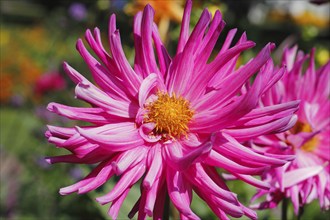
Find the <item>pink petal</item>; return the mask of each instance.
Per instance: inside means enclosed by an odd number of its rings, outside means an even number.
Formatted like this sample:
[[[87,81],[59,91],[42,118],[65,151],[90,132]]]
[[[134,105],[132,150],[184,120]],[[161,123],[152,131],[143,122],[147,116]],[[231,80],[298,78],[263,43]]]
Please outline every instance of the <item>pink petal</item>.
[[[51,157],[47,157],[45,158],[46,162],[50,164],[59,163],[71,163],[88,164],[92,164],[97,163],[104,160],[105,159],[109,158],[110,155],[104,154],[104,151],[100,150],[96,152],[95,152],[92,154],[87,154],[85,157],[81,158],[80,158],[75,155],[70,154],[68,155],[63,155]]]
[[[169,76],[170,77],[167,85],[168,91],[170,94],[174,92],[178,95],[182,95],[183,91],[181,90],[185,89],[188,84],[194,69],[194,55],[193,57],[194,48],[198,45],[201,38],[211,18],[211,14],[206,10],[204,10],[199,20],[187,42],[186,46],[184,48],[183,52],[174,58],[173,62],[177,62],[177,66],[176,64],[174,69],[173,67],[171,73]]]
[[[218,54],[217,57],[224,53],[226,51],[227,51],[231,44],[233,39],[234,38],[237,31],[237,28],[233,28],[235,29],[231,29],[228,33],[224,42],[221,48],[221,49]]]
[[[197,109],[197,110],[206,108],[202,105],[209,101],[219,100],[214,98],[209,98],[210,94],[202,97],[200,96],[204,93],[205,87],[212,78],[217,71],[225,65],[238,54],[247,49],[255,46],[255,43],[251,41],[248,41],[241,44],[234,46],[221,56],[221,59],[217,60],[213,60],[209,65],[206,65],[205,69],[202,70],[204,74],[200,74],[198,78],[194,81],[190,89],[190,93],[187,93],[186,97],[188,97],[192,102],[193,107]],[[247,74],[249,78],[253,74],[248,71],[244,71],[244,75],[241,71],[239,73],[235,73],[235,78],[231,77],[230,83],[226,81],[223,83],[230,85],[229,87],[234,86],[237,80],[242,86],[247,80],[243,77]],[[220,93],[224,96],[231,93],[228,91],[235,92],[231,90],[225,91]]]
[[[148,76],[148,74],[153,73],[158,73],[159,71],[156,62],[154,54],[154,52],[152,44],[152,33],[153,23],[154,11],[151,6],[148,3],[144,9],[141,24],[141,39],[142,47],[143,61],[146,65],[144,71],[144,77]]]
[[[200,146],[186,154],[183,154],[180,149],[182,148],[181,144],[178,142],[174,142],[170,145],[165,147],[165,153],[168,159],[167,158],[168,165],[173,167],[175,169],[181,171],[187,169],[190,165],[194,163],[195,160],[204,155],[206,156],[210,151],[212,148],[212,144],[209,142],[204,143]]]
[[[186,174],[186,178],[188,179],[199,188],[203,188],[203,191],[205,191],[205,193],[209,193],[222,199],[232,203],[238,204],[237,195],[233,193],[218,186],[207,174],[201,165],[202,164],[196,163],[198,164],[192,165],[192,166]]]
[[[268,190],[270,189],[270,184],[264,181],[262,181],[253,177],[249,175],[246,175],[235,173],[232,174],[238,177],[238,178],[251,185],[257,187],[261,189]]]
[[[104,164],[102,168],[94,179],[87,184],[82,187],[81,186],[78,190],[78,194],[83,194],[91,191],[96,189],[97,188],[102,185],[113,176],[114,172],[113,173],[112,167],[110,162],[109,162],[105,164]]]
[[[296,111],[299,106],[300,102],[301,101],[290,101],[292,102],[280,103],[282,104],[272,105],[268,106],[254,109],[247,114],[243,117],[238,120],[237,124],[241,126],[241,123],[245,125],[252,125],[259,124],[259,123],[254,122],[260,118],[264,119],[266,116],[269,121],[285,116],[284,115],[280,113],[285,112],[287,116],[288,115],[291,114]],[[274,117],[278,115],[280,116],[276,117]]]
[[[232,154],[233,157],[239,156],[238,157],[257,162],[267,165],[283,165],[288,162],[288,161],[270,157],[268,156],[262,155],[253,151],[251,148],[248,148],[242,145],[232,137],[226,133],[222,133],[222,137],[221,137],[219,133],[215,138],[215,146],[219,147],[214,149],[219,149],[220,152],[229,150]],[[223,144],[223,148],[220,144],[221,142],[221,138],[224,138],[228,141]]]
[[[309,167],[297,169],[290,171],[284,173],[283,178],[283,184],[285,188],[288,188],[301,182],[320,173],[324,168],[323,166],[311,166],[313,167]]]
[[[225,22],[222,20],[222,16],[220,12],[220,11],[217,10],[214,15],[213,18],[212,22],[200,45],[198,47],[196,52],[195,50],[195,54],[199,57],[198,58],[195,62],[196,67],[193,69],[195,69],[195,73],[199,72],[200,69],[203,69],[207,62],[218,39],[220,34],[225,26]],[[196,78],[196,74],[192,75],[194,79]]]
[[[255,73],[263,66],[270,57],[271,50],[275,47],[274,44],[269,44],[263,48],[256,57],[249,62],[244,66],[240,68],[232,74],[225,78],[219,85],[222,90],[210,93],[200,98],[198,105],[194,106],[197,110],[200,109],[205,108],[204,104],[211,102],[208,108],[210,108],[218,103],[231,96],[237,93],[243,84]],[[252,41],[247,41],[230,49],[224,54],[221,57],[222,59],[218,61],[214,60],[209,68],[205,71],[209,74],[214,74],[220,66],[218,65],[223,65],[227,62],[234,56],[242,51],[247,49],[255,45]],[[206,79],[207,79],[207,76],[200,77]],[[200,83],[199,86],[203,85],[203,83]]]
[[[165,201],[167,193],[167,189],[166,185],[163,180],[161,186],[160,184],[159,189],[157,193],[156,201],[154,207],[153,214],[153,218],[157,220],[159,220],[163,219],[163,213]]]
[[[165,91],[165,87],[157,75],[153,73],[150,73],[143,81],[141,84],[139,91],[139,104],[142,109],[146,103],[145,103],[147,98],[149,97],[149,93],[152,92],[154,93],[158,91],[156,90]]]
[[[148,190],[149,190],[154,183],[160,176],[162,172],[163,168],[163,162],[161,150],[159,145],[155,145],[157,146],[154,146],[155,150],[153,157],[151,159],[151,164],[148,168],[148,171],[144,179],[142,184],[145,189]]]
[[[75,134],[76,132],[77,131],[73,128],[60,127],[58,126],[47,125],[48,130],[50,131],[52,135],[59,136],[59,137],[68,138]]]
[[[140,126],[139,131],[140,136],[147,142],[150,143],[154,143],[159,141],[162,137],[161,135],[151,135],[150,133],[154,130],[155,126],[155,123],[145,123]]]
[[[287,130],[287,127],[293,127],[297,119],[295,116],[293,119],[291,115],[290,115],[264,124],[258,126],[248,127],[246,128],[225,130],[224,132],[235,138],[236,138],[241,141],[249,140],[251,139],[259,136],[277,132],[280,132],[284,130]]]
[[[185,6],[182,22],[180,33],[178,41],[177,54],[181,53],[183,50],[189,37],[189,31],[190,17],[192,5],[192,1],[191,0],[187,0]]]
[[[77,71],[71,67],[68,63],[64,62],[63,64],[63,68],[65,72],[66,72],[73,82],[77,84],[81,82],[87,82],[88,80],[84,77]]]
[[[102,44],[101,38],[101,34],[99,29],[97,28],[94,29],[95,39],[92,33],[89,29],[86,30],[85,37],[87,42],[92,49],[95,53],[108,68],[108,69],[112,69],[114,67],[112,59],[108,53],[107,53]]]
[[[158,32],[157,26],[155,23],[153,26],[153,30],[152,35],[153,39],[156,49],[156,51],[158,58],[161,74],[162,77],[165,78],[164,76],[168,69],[170,62],[171,64],[171,59],[165,47],[162,42],[161,42],[159,33]]]
[[[72,185],[67,187],[61,188],[59,193],[62,195],[67,195],[72,193],[76,191],[78,191],[78,189],[86,185],[92,181],[97,176],[100,171],[104,166],[104,165],[108,163],[108,161],[102,161],[97,167],[93,169],[91,173],[87,175],[84,179]]]
[[[224,200],[220,200],[219,198],[216,198],[215,201],[220,208],[227,214],[235,218],[239,218],[243,216],[244,213],[241,207],[236,205],[236,204],[231,203]]]
[[[135,73],[128,62],[124,54],[124,52],[121,46],[121,42],[118,29],[115,32],[110,35],[110,49],[117,67],[120,71],[122,75],[122,79],[127,83],[127,87],[131,93],[132,94],[136,94],[140,85],[142,80],[140,76],[136,74]]]
[[[119,155],[117,159],[112,162],[112,164],[111,164],[114,171],[118,176],[120,175],[130,168],[137,165],[142,160],[146,158],[146,153],[148,152],[148,148],[144,147],[139,147],[137,150],[137,148],[130,150],[124,152]]]
[[[111,217],[113,219],[117,219],[118,214],[123,202],[125,199],[130,190],[130,188],[127,188],[122,194],[122,195],[113,201],[108,212],[108,213]]]
[[[55,113],[73,120],[81,120],[86,122],[90,122],[96,124],[106,124],[112,121],[114,119],[108,114],[107,114],[105,110],[101,108],[90,108],[72,107],[56,103],[49,103],[47,107],[48,110]]]
[[[215,151],[213,150],[212,149],[209,155],[204,161],[205,163],[209,165],[214,166],[228,170],[229,172],[242,174],[253,175],[261,174],[265,169],[265,167],[254,168],[246,167],[236,163],[233,161],[221,155]]]
[[[157,196],[157,193],[159,189],[160,185],[160,181],[163,181],[159,179],[157,179],[153,184],[151,188],[146,190],[145,192],[147,193],[146,198],[145,211],[147,214],[147,215],[151,217],[153,214],[153,212]]]
[[[186,181],[185,181],[182,173],[178,171],[175,171],[170,168],[169,167],[166,171],[167,177],[166,179],[172,181],[166,181],[167,183],[168,192],[171,200],[176,208],[180,211],[179,212],[186,216],[190,219],[200,219],[197,215],[193,213],[189,206],[190,206],[191,200],[191,189],[188,185]]]
[[[299,195],[299,190],[297,185],[293,185],[295,186],[292,186],[290,190],[290,194],[292,202],[294,209],[295,215],[298,215],[300,206]]]
[[[78,132],[84,137],[90,141],[101,145],[107,148],[111,151],[122,151],[131,149],[140,146],[144,144],[144,142],[141,138],[137,130],[132,132],[123,133],[119,133],[114,135],[104,135],[98,134],[84,130],[78,127],[76,127]]]
[[[240,207],[243,209],[244,215],[245,215],[251,219],[254,220],[258,219],[257,213],[254,211],[248,208],[243,205]]]
[[[141,163],[125,173],[122,176],[118,182],[111,191],[107,194],[103,196],[96,198],[96,199],[101,205],[106,204],[116,199],[122,195],[127,189],[138,181],[144,173],[145,169],[145,164]]]
[[[87,63],[95,81],[100,86],[102,90],[107,92],[108,94],[114,98],[127,101],[129,100],[127,96],[129,95],[129,93],[127,89],[120,80],[112,75],[108,70],[104,67],[88,52],[83,43],[81,39],[78,39],[76,47],[79,52],[85,61]],[[131,94],[134,95],[134,93]]]
[[[116,100],[115,100],[111,98],[106,94],[102,91],[93,85],[88,82],[80,82],[76,87],[75,92],[77,97],[83,100],[92,104],[100,107],[104,109],[110,114],[117,115],[115,116],[122,117],[131,118],[135,116],[137,112],[138,108],[139,107],[133,104],[134,103],[129,103]]]
[[[146,219],[147,217],[147,212],[145,211],[149,211],[145,209],[146,205],[147,193],[146,191],[142,191],[141,194],[139,205],[138,214],[138,219]]]

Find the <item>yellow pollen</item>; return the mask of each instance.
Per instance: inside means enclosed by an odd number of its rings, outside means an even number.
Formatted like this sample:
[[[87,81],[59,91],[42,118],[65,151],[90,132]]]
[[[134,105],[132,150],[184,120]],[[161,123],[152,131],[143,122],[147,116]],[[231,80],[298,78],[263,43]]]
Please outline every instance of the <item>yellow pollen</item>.
[[[173,92],[172,97],[166,93],[158,91],[157,93],[158,99],[153,102],[146,105],[147,114],[145,116],[144,122],[151,122],[155,123],[155,128],[153,132],[155,134],[161,135],[165,138],[170,138],[179,137],[182,135],[186,135],[188,130],[188,125],[194,113],[190,108],[190,103],[182,97],[177,97]]]
[[[311,126],[307,123],[303,123],[299,121],[298,121],[294,127],[290,130],[292,134],[296,134],[302,132],[312,132],[312,130]],[[317,146],[319,141],[318,140],[317,136],[314,136],[314,137],[306,142],[300,149],[306,151],[306,152],[310,152],[314,150]]]
[[[311,140],[307,141],[301,148],[303,150],[308,152],[312,152],[316,147],[318,143],[318,140],[316,136],[314,136]]]
[[[302,132],[312,132],[312,128],[311,127],[308,123],[304,123],[299,121],[298,120],[294,127],[290,129],[290,130],[292,134],[296,134]]]

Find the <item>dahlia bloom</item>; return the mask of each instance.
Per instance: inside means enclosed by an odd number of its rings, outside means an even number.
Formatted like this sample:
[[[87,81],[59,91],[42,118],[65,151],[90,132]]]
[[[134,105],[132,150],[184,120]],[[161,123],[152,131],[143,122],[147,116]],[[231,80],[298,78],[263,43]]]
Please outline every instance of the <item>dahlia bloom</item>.
[[[255,196],[253,200],[267,194],[265,201],[252,207],[263,209],[264,208],[274,208],[281,201],[285,198],[290,198],[294,206],[295,213],[298,214],[299,208],[315,199],[319,200],[320,206],[324,209],[328,209],[330,205],[330,177],[329,173],[330,169],[329,165],[330,155],[330,103],[329,99],[330,91],[330,62],[328,62],[317,70],[315,70],[314,57],[314,50],[309,54],[305,55],[300,50],[297,54],[297,46],[284,51],[282,63],[287,66],[288,71],[281,80],[267,92],[263,96],[261,102],[261,106],[274,105],[297,99],[301,100],[299,111],[297,113],[298,117],[298,121],[294,127],[288,131],[279,134],[269,135],[259,137],[254,140],[255,147],[264,152],[286,155],[291,154],[296,155],[296,159],[282,167],[272,169],[263,175],[263,180],[270,183],[271,187],[271,191],[260,190]],[[303,69],[303,64],[309,59],[308,67],[304,73]]]
[[[274,46],[271,42],[263,48],[258,55],[239,69],[235,69],[236,62],[241,52],[254,46],[254,42],[248,41],[245,32],[234,46],[230,46],[237,30],[230,30],[219,53],[212,61],[208,62],[210,55],[225,24],[218,10],[213,17],[206,8],[190,35],[189,30],[190,15],[192,2],[187,1],[185,8],[176,55],[171,59],[160,39],[156,26],[153,22],[154,10],[148,5],[134,17],[135,60],[133,69],[129,64],[123,52],[118,31],[116,27],[115,15],[111,16],[109,24],[109,34],[110,54],[102,45],[99,29],[86,30],[86,41],[100,60],[95,59],[87,50],[80,39],[77,43],[77,49],[89,67],[97,86],[93,84],[65,62],[64,69],[76,85],[76,97],[91,104],[91,107],[72,107],[54,103],[47,105],[50,111],[74,120],[89,122],[90,126],[69,128],[53,126],[49,126],[46,135],[49,141],[58,147],[68,149],[72,154],[46,158],[49,163],[61,162],[87,164],[99,164],[84,179],[70,186],[61,189],[60,194],[64,195],[76,192],[80,194],[94,190],[114,176],[122,176],[111,191],[96,200],[102,204],[111,203],[109,215],[116,220],[120,208],[131,187],[141,179],[141,195],[129,214],[132,218],[138,211],[138,218],[143,219],[150,215],[157,219],[162,219],[166,195],[180,213],[180,219],[198,219],[197,215],[190,209],[193,191],[202,198],[219,218],[228,219],[227,214],[234,217],[247,216],[252,219],[256,219],[256,213],[239,202],[236,194],[230,191],[216,169],[221,168],[248,183],[267,190],[269,186],[251,175],[260,175],[266,168],[284,165],[292,156],[274,156],[270,154],[260,154],[240,144],[237,140],[248,140],[260,135],[283,131],[293,126],[295,122],[294,114],[299,103],[295,101],[263,108],[257,108],[258,98],[284,74],[284,68],[273,71],[270,54]],[[258,73],[254,82],[247,91],[246,84],[254,73]]]

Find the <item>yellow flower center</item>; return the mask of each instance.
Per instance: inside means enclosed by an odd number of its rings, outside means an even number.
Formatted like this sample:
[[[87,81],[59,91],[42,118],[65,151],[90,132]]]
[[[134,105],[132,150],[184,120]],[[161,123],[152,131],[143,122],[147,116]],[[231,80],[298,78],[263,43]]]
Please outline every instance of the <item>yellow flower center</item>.
[[[311,126],[307,123],[303,123],[299,121],[298,121],[294,127],[290,130],[292,134],[296,134],[302,132],[312,132],[312,130]],[[300,149],[305,150],[303,151],[309,152],[313,151],[316,147],[318,143],[318,141],[317,136],[315,136],[309,140],[305,143],[304,144]]]
[[[318,140],[316,136],[314,136],[314,137],[305,143],[301,148],[303,150],[308,152],[312,152],[316,147],[318,143]]]
[[[144,122],[151,122],[155,123],[154,134],[161,135],[165,138],[170,138],[179,137],[182,135],[186,135],[188,130],[188,124],[193,116],[193,112],[190,108],[190,103],[182,97],[178,97],[174,94],[171,96],[166,93],[158,91],[157,93],[158,99],[153,102],[146,105],[147,113],[145,116]]]
[[[312,132],[312,128],[311,127],[308,123],[305,123],[298,121],[297,122],[290,130],[292,134],[296,134],[302,132]]]

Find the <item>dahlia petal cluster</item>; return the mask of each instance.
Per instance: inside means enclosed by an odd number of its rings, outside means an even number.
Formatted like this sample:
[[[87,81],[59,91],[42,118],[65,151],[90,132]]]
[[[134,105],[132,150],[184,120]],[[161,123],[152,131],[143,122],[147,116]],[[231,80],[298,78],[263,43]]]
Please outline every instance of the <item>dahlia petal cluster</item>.
[[[276,83],[270,90],[263,95],[260,106],[271,106],[297,99],[301,100],[299,111],[297,112],[298,120],[294,127],[287,131],[276,134],[257,137],[254,141],[255,148],[263,152],[284,155],[295,155],[296,159],[282,167],[271,169],[263,175],[263,180],[271,184],[271,189],[270,191],[261,190],[256,194],[253,200],[266,194],[266,200],[259,204],[253,205],[253,207],[260,208],[274,208],[285,198],[290,198],[294,207],[295,214],[298,214],[300,208],[314,200],[318,200],[321,208],[325,209],[329,209],[330,205],[330,122],[330,61],[318,69],[315,68],[314,57],[315,50],[313,49],[310,54],[305,54],[301,51],[297,51],[299,47],[295,46],[291,48],[286,48],[283,54],[282,64],[286,65],[288,70],[281,80]],[[303,68],[307,60],[307,67]]]
[[[267,153],[261,154],[250,148],[245,147],[241,142],[262,135],[283,131],[292,127],[296,121],[294,114],[300,102],[296,101],[262,108],[258,108],[258,99],[284,74],[284,68],[274,70],[270,56],[275,44],[269,43],[249,62],[236,70],[236,62],[243,51],[253,47],[255,43],[248,40],[245,33],[232,45],[236,29],[230,30],[217,56],[212,61],[208,60],[225,25],[220,12],[216,12],[213,17],[206,8],[190,34],[189,27],[192,2],[187,0],[184,12],[179,40],[176,54],[171,58],[160,39],[157,27],[153,22],[154,10],[148,5],[134,17],[135,60],[132,68],[124,54],[121,44],[119,31],[116,27],[116,16],[111,15],[109,25],[109,38],[110,52],[103,47],[99,29],[87,30],[85,37],[88,44],[97,57],[93,57],[86,48],[80,38],[77,43],[77,49],[91,71],[96,86],[65,62],[64,70],[76,84],[75,94],[77,98],[89,103],[92,107],[72,107],[52,102],[47,106],[50,111],[73,120],[88,122],[90,126],[70,127],[49,126],[46,135],[48,141],[58,147],[67,149],[71,154],[46,158],[49,163],[60,163],[98,164],[83,180],[60,190],[61,195],[73,193],[86,193],[96,189],[115,176],[120,176],[119,180],[110,192],[96,199],[101,205],[110,203],[109,215],[115,220],[125,198],[134,184],[141,184],[141,195],[129,214],[130,219],[138,212],[138,220],[152,215],[155,219],[162,219],[167,195],[180,214],[180,219],[200,219],[190,208],[193,192],[200,196],[220,219],[229,219],[227,215],[234,217],[246,216],[252,219],[256,219],[256,213],[239,202],[235,193],[231,192],[216,168],[220,168],[249,184],[267,190],[270,185],[252,176],[261,174],[267,169],[283,165],[294,158],[290,155],[275,155]],[[258,74],[247,90],[246,84],[254,74]]]

